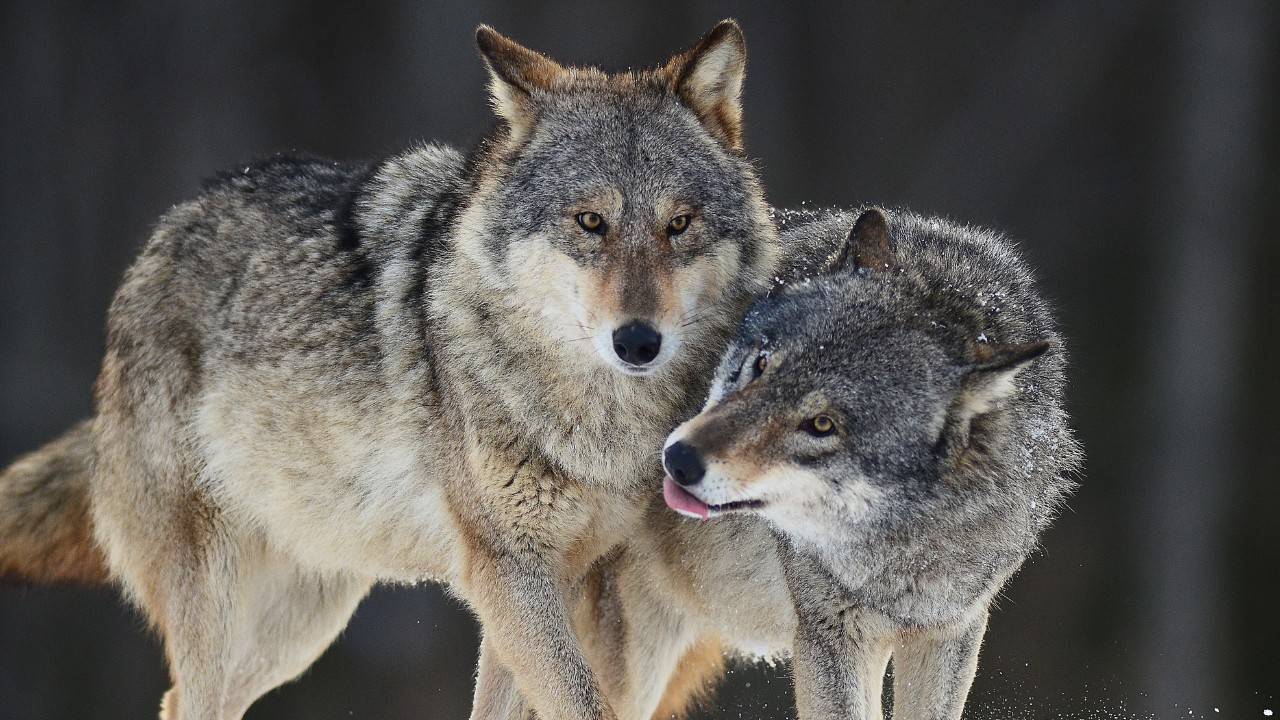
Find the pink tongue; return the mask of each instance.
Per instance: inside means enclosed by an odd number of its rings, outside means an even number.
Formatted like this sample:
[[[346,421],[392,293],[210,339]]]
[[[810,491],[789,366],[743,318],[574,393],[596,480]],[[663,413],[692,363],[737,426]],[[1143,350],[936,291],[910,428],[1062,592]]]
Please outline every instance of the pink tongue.
[[[665,501],[668,507],[683,515],[706,520],[709,516],[709,507],[704,503],[678,485],[669,475],[664,480],[663,492]]]

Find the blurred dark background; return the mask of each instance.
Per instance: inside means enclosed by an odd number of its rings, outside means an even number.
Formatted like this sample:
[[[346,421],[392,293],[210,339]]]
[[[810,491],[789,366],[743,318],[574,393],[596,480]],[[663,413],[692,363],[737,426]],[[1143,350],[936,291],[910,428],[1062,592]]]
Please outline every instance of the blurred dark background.
[[[115,285],[160,212],[197,191],[200,178],[256,155],[294,148],[345,159],[370,158],[426,138],[468,146],[490,125],[482,65],[473,48],[473,28],[482,20],[564,61],[617,68],[658,63],[727,15],[740,19],[748,39],[747,140],[776,205],[846,205],[864,201],[903,205],[1005,229],[1019,240],[1059,308],[1074,359],[1071,406],[1089,457],[1084,485],[1036,558],[1012,584],[991,624],[970,716],[980,718],[1261,717],[1280,691],[1280,571],[1277,332],[1280,200],[1280,4],[1266,0],[932,3],[792,2],[768,6],[687,0],[616,6],[593,2],[361,3],[237,0],[227,2],[87,3],[5,0],[0,18],[0,464],[38,445],[90,412],[90,390],[102,349],[104,313]],[[111,590],[0,587],[0,719],[153,718],[166,678],[158,645]],[[436,587],[377,589],[347,631],[303,679],[271,694],[251,710],[249,718],[466,718],[476,652],[475,625]],[[785,668],[738,668],[708,717],[783,718],[793,714]]]

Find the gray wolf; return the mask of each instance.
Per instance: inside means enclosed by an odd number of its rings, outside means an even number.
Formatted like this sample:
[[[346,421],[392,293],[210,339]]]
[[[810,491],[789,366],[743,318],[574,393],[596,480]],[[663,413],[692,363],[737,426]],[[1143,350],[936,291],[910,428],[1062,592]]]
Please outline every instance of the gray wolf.
[[[172,680],[160,713],[171,720],[238,719],[258,696],[301,673],[333,640],[373,582],[443,581],[473,608],[484,628],[473,718],[498,717],[521,695],[541,719],[615,718],[571,624],[589,569],[637,529],[661,472],[658,452],[669,430],[695,411],[711,370],[749,299],[768,285],[779,251],[759,180],[743,151],[740,101],[746,47],[737,24],[725,20],[688,51],[655,69],[617,74],[565,67],[482,26],[476,39],[490,72],[497,127],[469,154],[428,144],[365,167],[279,156],[224,172],[198,198],[168,211],[123,281],[109,312],[107,345],[90,422],[3,473],[5,554],[14,538],[70,555],[65,565],[18,562],[17,574],[93,578],[95,552],[162,636]],[[51,511],[44,526],[23,518]]]
[[[1064,407],[1065,352],[1050,310],[1011,244],[996,233],[905,212],[874,210],[810,218],[783,232],[789,283],[754,304],[719,366],[704,410],[672,432],[664,449],[666,505],[680,514],[712,522],[687,522],[655,502],[642,533],[601,571],[618,600],[597,613],[617,630],[610,686],[624,689],[614,704],[644,718],[656,692],[670,672],[704,684],[717,678],[716,665],[678,666],[679,652],[711,645],[766,658],[792,655],[798,708],[803,719],[881,718],[881,690],[887,663],[894,661],[894,717],[959,719],[973,675],[992,599],[1027,558],[1071,490],[1081,456]],[[826,262],[812,262],[826,248]]]

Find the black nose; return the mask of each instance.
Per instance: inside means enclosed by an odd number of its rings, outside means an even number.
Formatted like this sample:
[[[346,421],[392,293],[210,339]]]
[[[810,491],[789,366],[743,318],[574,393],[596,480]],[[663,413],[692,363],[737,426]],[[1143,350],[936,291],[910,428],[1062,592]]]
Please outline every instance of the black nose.
[[[678,441],[665,449],[664,456],[664,465],[667,471],[676,482],[682,486],[689,486],[697,484],[705,476],[705,467],[697,450],[693,447],[682,442]]]
[[[662,335],[649,325],[640,321],[633,321],[614,331],[612,338],[615,351],[619,358],[631,365],[641,366],[650,363],[658,356],[661,345]]]

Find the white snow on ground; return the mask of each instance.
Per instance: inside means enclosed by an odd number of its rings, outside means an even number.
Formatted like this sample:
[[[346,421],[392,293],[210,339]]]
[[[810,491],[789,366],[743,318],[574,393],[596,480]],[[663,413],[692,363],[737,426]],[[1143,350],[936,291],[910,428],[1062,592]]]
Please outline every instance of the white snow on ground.
[[[1099,701],[1112,707],[1090,708],[1066,711],[1060,711],[1048,706],[1035,704],[1027,698],[1012,698],[988,699],[981,701],[972,701],[966,706],[965,715],[966,720],[1038,720],[1049,717],[1059,720],[1159,720],[1183,718],[1205,719],[1225,717],[1219,707],[1204,710],[1175,706],[1167,712],[1148,714],[1139,714],[1127,709],[1123,701]],[[1261,716],[1274,717],[1274,711],[1270,708],[1261,710]]]
[[[1274,707],[1275,697],[1264,691],[1240,702],[1208,702],[1202,705],[1175,704],[1165,709],[1156,708],[1154,712],[1139,712],[1128,707],[1133,704],[1151,708],[1145,693],[1124,687],[1117,681],[1092,683],[1058,698],[1045,698],[1044,693],[1034,691],[1037,677],[1029,665],[1001,670],[998,662],[993,662],[987,681],[971,694],[964,715],[966,720],[1102,720],[1177,720],[1181,718],[1219,720],[1225,718],[1275,717]]]

